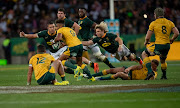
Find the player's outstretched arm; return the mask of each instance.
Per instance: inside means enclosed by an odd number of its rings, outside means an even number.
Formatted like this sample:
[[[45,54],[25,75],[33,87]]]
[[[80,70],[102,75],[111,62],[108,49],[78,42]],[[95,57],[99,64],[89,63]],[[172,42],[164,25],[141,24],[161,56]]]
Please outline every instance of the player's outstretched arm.
[[[33,67],[31,66],[29,66],[27,77],[27,85],[31,85],[31,80],[33,71]]]
[[[131,70],[138,70],[142,68],[142,65],[133,65],[135,66],[131,66],[126,69],[125,70],[126,73],[130,71]]]
[[[179,32],[177,28],[175,26],[172,30],[173,34],[174,33],[171,39],[170,38],[170,43],[171,45],[178,36],[179,36]]]
[[[119,51],[123,50],[122,49],[123,42],[121,38],[120,38],[118,35],[116,39],[115,37],[115,42],[116,40],[119,44],[118,52]]]
[[[151,42],[149,42],[153,33],[153,31],[148,30],[146,35],[144,44],[145,46],[150,43]]]
[[[20,31],[20,35],[19,33],[20,37],[31,38],[38,38],[38,35],[36,34],[26,34],[22,31],[21,33]]]
[[[91,40],[87,41],[82,41],[82,43],[84,46],[93,45],[95,43]]]
[[[76,31],[76,35],[78,35],[80,27],[75,21],[73,25],[72,28],[73,26],[75,33]]]

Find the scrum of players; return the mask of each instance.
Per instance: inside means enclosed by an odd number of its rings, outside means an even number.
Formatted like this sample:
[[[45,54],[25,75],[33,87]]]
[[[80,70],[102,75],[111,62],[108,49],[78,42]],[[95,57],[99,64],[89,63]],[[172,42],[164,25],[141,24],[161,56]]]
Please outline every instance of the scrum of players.
[[[24,31],[20,32],[20,37],[31,38],[42,38],[46,41],[47,47],[51,54],[47,54],[44,46],[42,45],[37,46],[37,54],[32,57],[29,62],[29,67],[27,81],[27,85],[31,85],[31,77],[34,70],[35,78],[39,85],[51,84],[58,85],[68,85],[69,81],[65,77],[65,73],[72,74],[77,81],[80,81],[83,77],[88,79],[89,81],[106,80],[111,80],[119,78],[123,80],[153,80],[157,78],[157,68],[159,64],[159,61],[154,59],[150,60],[149,56],[159,55],[160,59],[162,75],[161,79],[167,79],[166,73],[167,67],[166,59],[170,46],[178,36],[179,32],[172,21],[168,20],[164,17],[164,12],[162,8],[155,8],[154,13],[155,21],[151,22],[148,30],[146,35],[144,44],[145,46],[150,43],[150,39],[152,34],[154,33],[156,38],[155,43],[151,46],[146,48],[142,53],[142,60],[130,51],[123,43],[122,39],[118,36],[112,33],[108,33],[107,24],[103,21],[99,24],[97,24],[87,17],[85,8],[79,8],[79,19],[78,24],[66,18],[66,14],[64,8],[59,8],[57,13],[57,17],[58,17],[56,21],[50,21],[47,25],[47,29],[39,32],[35,34],[25,34]],[[114,67],[109,61],[106,56],[101,53],[99,46],[100,46],[110,53],[115,55],[115,58],[120,61],[125,60],[135,61],[140,64],[128,67],[124,66],[122,67]],[[98,63],[95,63],[82,56],[83,52],[88,51],[86,50],[91,50],[94,56],[96,57],[106,64],[111,69],[106,69],[102,71],[99,71]],[[56,78],[55,79],[55,74],[59,74],[63,82],[58,82]],[[87,66],[88,65],[93,68],[96,74],[91,74]],[[91,35],[91,29],[94,29],[96,36]],[[169,37],[171,32],[173,32],[173,35],[171,39]],[[101,77],[108,74],[113,74],[107,77]],[[81,36],[81,41],[77,38]]]

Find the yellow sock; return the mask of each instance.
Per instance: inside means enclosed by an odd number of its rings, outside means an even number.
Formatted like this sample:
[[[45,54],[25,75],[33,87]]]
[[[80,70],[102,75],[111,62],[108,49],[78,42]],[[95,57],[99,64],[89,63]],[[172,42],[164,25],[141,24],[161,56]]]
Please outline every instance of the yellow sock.
[[[167,68],[167,63],[166,62],[162,64],[161,65],[161,69],[166,70]]]
[[[103,75],[107,75],[107,74],[106,70],[104,70],[102,71]]]

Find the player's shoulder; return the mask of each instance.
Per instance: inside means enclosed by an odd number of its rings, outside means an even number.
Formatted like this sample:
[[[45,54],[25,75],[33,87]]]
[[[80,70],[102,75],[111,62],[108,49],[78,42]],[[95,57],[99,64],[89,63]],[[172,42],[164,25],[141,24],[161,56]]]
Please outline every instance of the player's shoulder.
[[[38,34],[41,33],[47,33],[49,31],[47,30],[41,30],[43,31],[39,31]]]

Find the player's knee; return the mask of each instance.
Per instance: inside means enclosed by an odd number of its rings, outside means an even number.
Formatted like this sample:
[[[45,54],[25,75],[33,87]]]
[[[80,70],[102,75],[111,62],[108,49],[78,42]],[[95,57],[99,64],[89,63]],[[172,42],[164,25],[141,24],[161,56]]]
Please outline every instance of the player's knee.
[[[148,51],[144,51],[142,52],[142,57],[144,59],[145,57],[148,57],[150,54]],[[149,53],[147,54],[147,53]],[[148,55],[149,54],[149,55]]]
[[[96,52],[98,53],[94,53],[94,57],[95,56],[102,61],[107,57],[105,56],[100,52]]]

